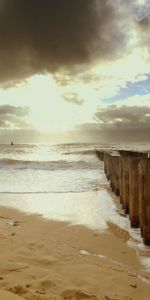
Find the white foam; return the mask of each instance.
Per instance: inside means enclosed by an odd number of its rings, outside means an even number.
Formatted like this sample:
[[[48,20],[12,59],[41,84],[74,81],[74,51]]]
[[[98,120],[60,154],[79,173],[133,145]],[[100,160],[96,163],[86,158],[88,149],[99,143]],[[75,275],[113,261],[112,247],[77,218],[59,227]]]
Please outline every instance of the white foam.
[[[33,145],[15,145],[13,148],[8,145],[4,146],[0,146],[0,193],[17,193],[44,193],[82,192],[94,190],[97,188],[98,184],[106,184],[106,178],[103,171],[103,164],[97,158],[93,150],[91,153],[91,149],[95,146],[85,146],[80,144],[77,146],[69,145],[67,146],[63,145],[53,146],[47,145],[43,146]]]
[[[150,257],[147,257],[141,256],[139,257],[142,264],[147,271],[150,272]]]
[[[100,254],[94,254],[89,252],[85,250],[80,250],[80,254],[84,256],[87,255],[88,256],[92,256],[99,257],[101,259],[108,259],[108,260],[110,259],[105,256]]]
[[[97,192],[76,193],[52,194],[54,193],[46,194],[1,194],[0,200],[0,204],[5,206],[12,207],[18,209],[27,213],[34,213],[41,214],[42,216],[52,220],[66,221],[72,224],[77,224],[84,225],[92,229],[97,230],[105,230],[107,227],[107,221],[112,214],[116,214],[115,211],[115,206],[113,203],[111,198],[106,190],[101,190]]]
[[[84,250],[80,250],[80,254],[83,255],[91,255],[88,251]]]

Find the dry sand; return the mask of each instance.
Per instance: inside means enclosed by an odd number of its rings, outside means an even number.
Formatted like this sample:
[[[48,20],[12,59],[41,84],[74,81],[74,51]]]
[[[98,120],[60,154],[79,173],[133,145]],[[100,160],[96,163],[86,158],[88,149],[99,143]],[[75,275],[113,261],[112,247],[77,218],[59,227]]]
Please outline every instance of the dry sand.
[[[29,216],[11,209],[0,207],[0,300],[17,300],[21,299],[36,300],[52,300],[50,299],[81,300],[87,299],[96,300],[150,300],[150,280],[150,275],[143,271],[134,249],[129,248],[125,242],[108,231],[104,233],[97,233],[83,226],[75,225],[71,226],[64,222],[57,222],[46,220],[39,216],[33,215]]]

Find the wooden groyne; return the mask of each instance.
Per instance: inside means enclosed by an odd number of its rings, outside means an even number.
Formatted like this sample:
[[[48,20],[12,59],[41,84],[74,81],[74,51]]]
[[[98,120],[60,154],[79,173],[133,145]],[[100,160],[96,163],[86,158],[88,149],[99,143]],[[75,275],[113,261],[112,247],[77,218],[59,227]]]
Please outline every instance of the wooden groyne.
[[[119,198],[125,213],[129,215],[131,227],[136,228],[140,227],[141,231],[141,235],[143,239],[144,244],[150,246],[150,152],[138,152],[132,151],[120,150],[118,151],[109,152],[101,151],[96,151],[98,158],[104,162],[104,170],[107,178],[110,182],[110,186],[112,190]]]

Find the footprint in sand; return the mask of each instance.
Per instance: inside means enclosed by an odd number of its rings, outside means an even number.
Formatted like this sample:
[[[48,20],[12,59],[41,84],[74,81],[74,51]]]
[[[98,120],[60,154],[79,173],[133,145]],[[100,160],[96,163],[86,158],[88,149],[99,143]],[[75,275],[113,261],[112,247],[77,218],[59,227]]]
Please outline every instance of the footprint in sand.
[[[37,288],[38,291],[42,293],[43,293],[50,290],[51,289],[57,285],[53,282],[49,280],[43,280],[45,281],[40,281],[42,282],[38,283]]]
[[[86,299],[95,300],[100,300],[94,295],[88,294],[87,292],[74,290],[66,290],[68,291],[64,291],[62,294],[64,300],[88,300]]]
[[[23,287],[19,285],[16,286],[12,287],[11,287],[7,290],[9,291],[20,296],[23,295],[27,293],[27,289],[26,289]]]
[[[10,300],[22,300],[23,298],[17,295],[10,292],[4,290],[0,290],[0,299],[3,300],[5,299]]]

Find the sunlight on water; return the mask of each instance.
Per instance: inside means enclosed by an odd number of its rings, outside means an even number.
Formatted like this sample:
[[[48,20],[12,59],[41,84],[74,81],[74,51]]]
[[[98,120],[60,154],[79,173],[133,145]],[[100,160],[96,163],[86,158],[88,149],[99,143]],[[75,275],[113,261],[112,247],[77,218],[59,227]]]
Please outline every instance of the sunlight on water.
[[[27,193],[36,192],[34,193],[63,192],[78,192],[94,190],[96,182],[106,183],[106,179],[103,173],[103,167],[101,161],[100,163],[95,154],[93,145],[89,145],[85,144],[81,145],[79,144],[69,145],[30,145],[27,144],[23,145],[16,145],[12,146],[8,145],[1,145],[0,148],[0,192],[16,193],[18,192]]]
[[[63,193],[53,194],[54,193],[46,194],[1,194],[0,201],[1,206],[5,203],[5,207],[6,206],[18,209],[27,213],[36,213],[42,215],[42,216],[52,220],[66,221],[72,224],[77,224],[84,225],[92,229],[99,230],[105,230],[107,227],[107,221],[111,215],[116,215],[115,205],[113,203],[111,198],[105,189],[97,192],[73,193]]]

